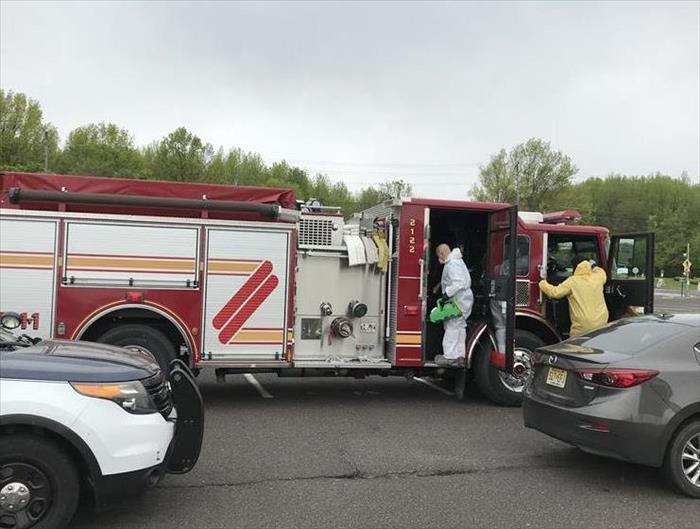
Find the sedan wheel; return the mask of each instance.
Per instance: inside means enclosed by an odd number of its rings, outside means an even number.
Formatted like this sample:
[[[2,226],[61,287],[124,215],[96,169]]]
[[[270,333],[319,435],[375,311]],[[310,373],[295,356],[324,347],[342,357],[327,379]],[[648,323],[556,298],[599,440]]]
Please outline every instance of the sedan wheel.
[[[692,485],[700,487],[700,432],[689,439],[685,445],[681,456],[683,472]]]
[[[667,479],[680,493],[696,498],[700,498],[700,420],[695,420],[686,424],[676,433],[671,441],[666,455],[663,469]]]

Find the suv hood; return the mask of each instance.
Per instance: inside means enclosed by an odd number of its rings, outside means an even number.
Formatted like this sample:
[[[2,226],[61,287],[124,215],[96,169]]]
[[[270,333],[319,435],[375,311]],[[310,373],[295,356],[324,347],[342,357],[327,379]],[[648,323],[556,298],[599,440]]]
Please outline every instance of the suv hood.
[[[121,382],[146,378],[157,374],[160,370],[158,364],[150,354],[97,343],[65,340],[45,340],[33,346],[0,352],[0,377],[5,378],[81,382]]]

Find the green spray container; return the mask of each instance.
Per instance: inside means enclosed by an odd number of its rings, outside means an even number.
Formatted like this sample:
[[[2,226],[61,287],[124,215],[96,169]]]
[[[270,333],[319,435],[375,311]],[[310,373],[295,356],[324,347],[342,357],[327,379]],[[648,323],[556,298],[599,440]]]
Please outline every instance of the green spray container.
[[[458,306],[452,301],[443,302],[441,298],[437,302],[437,306],[430,311],[429,318],[432,323],[438,323],[453,318],[461,316],[462,313]]]

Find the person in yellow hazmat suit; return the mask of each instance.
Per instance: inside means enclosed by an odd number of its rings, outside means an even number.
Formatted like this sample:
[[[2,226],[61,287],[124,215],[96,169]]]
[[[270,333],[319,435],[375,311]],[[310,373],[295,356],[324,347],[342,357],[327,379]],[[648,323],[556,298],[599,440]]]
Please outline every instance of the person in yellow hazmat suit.
[[[607,279],[605,271],[598,267],[592,262],[581,257],[574,259],[574,274],[557,286],[552,285],[545,280],[540,281],[539,286],[543,294],[550,298],[557,299],[568,297],[571,324],[570,335],[572,337],[603,326],[608,322],[609,315],[604,296],[604,285]]]

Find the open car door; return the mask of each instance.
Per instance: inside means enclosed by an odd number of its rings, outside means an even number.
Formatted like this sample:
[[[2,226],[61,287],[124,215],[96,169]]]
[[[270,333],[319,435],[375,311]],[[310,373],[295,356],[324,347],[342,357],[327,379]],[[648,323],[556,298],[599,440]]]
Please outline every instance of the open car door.
[[[505,368],[508,373],[512,372],[514,355],[515,311],[515,302],[516,244],[505,244],[506,239],[515,242],[517,234],[517,207],[513,206],[497,210],[490,213],[489,224],[489,235],[488,266],[486,272],[484,292],[488,295],[492,322],[495,333],[498,349],[503,348],[506,356]]]
[[[652,313],[654,300],[654,247],[655,241],[653,233],[631,233],[611,236],[607,264],[607,272],[608,280],[605,286],[605,296],[611,321],[636,312],[632,307],[642,307],[645,313]]]

